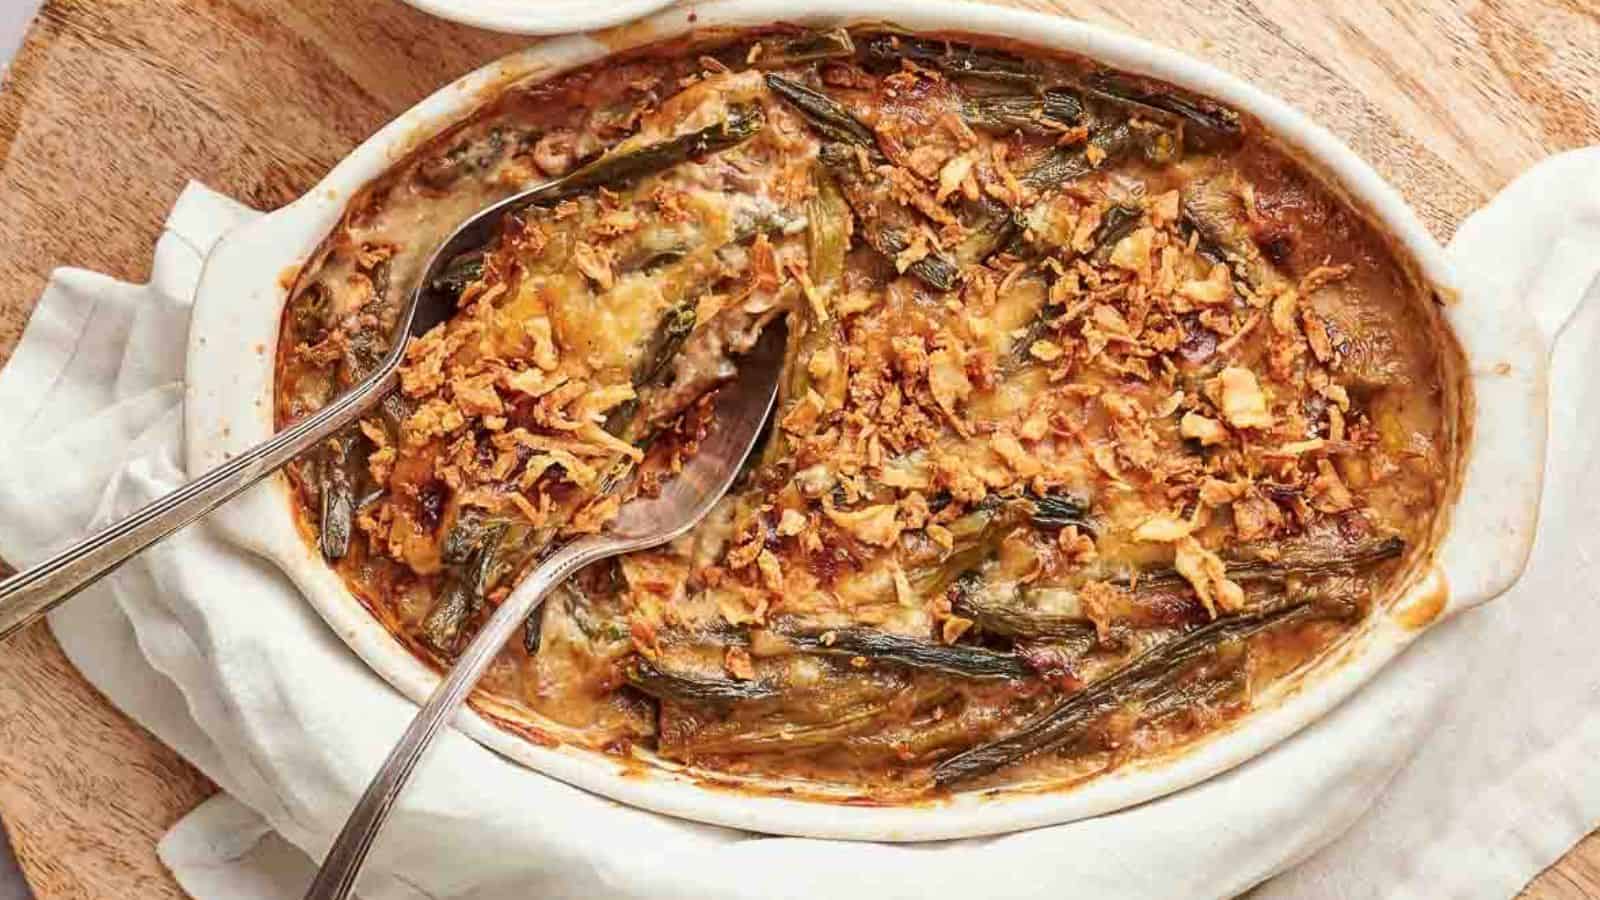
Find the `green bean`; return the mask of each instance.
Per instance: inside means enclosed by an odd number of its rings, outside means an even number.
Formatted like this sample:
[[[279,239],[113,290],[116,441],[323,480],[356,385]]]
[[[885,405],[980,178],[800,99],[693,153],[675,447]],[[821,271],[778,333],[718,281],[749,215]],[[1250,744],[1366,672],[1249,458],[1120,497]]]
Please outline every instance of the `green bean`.
[[[331,304],[331,292],[322,282],[312,282],[304,287],[289,304],[289,316],[296,340],[305,343],[318,343],[325,337],[332,324],[329,319]]]
[[[686,300],[669,309],[663,316],[650,340],[633,379],[636,388],[656,383],[669,365],[677,355],[696,324],[697,312],[694,300]]]
[[[1011,735],[970,748],[938,764],[933,771],[936,785],[947,786],[985,775],[1071,741],[1102,716],[1134,700],[1156,695],[1180,681],[1192,663],[1214,652],[1224,642],[1241,640],[1268,629],[1311,619],[1318,609],[1302,601],[1268,610],[1255,611],[1217,620],[1152,648],[1030,722]]]
[[[493,520],[477,508],[467,508],[458,514],[441,543],[441,560],[446,565],[464,565],[481,553],[491,537],[497,538],[504,528],[504,523]]]
[[[867,244],[893,261],[911,246],[909,234],[916,225],[911,211],[893,199],[887,179],[872,171],[864,171],[856,152],[842,143],[829,143],[820,148],[819,159],[839,181],[844,194],[863,226],[863,236]],[[956,287],[959,273],[958,265],[932,250],[904,269],[939,291],[950,291]]]
[[[856,52],[850,33],[845,28],[831,28],[823,30],[808,31],[795,37],[770,43],[762,41],[763,51],[755,61],[757,67],[768,69],[778,69],[801,66],[824,60],[848,57]]]
[[[445,566],[445,575],[439,598],[423,621],[420,630],[425,642],[441,653],[454,654],[458,648],[465,622],[480,610],[487,594],[494,586],[520,569],[542,545],[532,526],[520,521],[493,517],[476,508],[467,508],[459,513],[449,527],[441,544],[441,560]]]
[[[1034,673],[1017,655],[964,645],[946,645],[927,640],[903,636],[863,627],[850,627],[808,632],[786,632],[787,636],[795,646],[813,653],[840,655],[893,663],[916,669],[928,669],[970,679],[1020,679],[1029,677]]]
[[[1241,119],[1235,111],[1209,100],[1184,96],[1162,87],[1155,87],[1129,77],[1103,71],[1086,79],[1086,87],[1100,96],[1119,102],[1157,110],[1176,116],[1189,123],[1221,136],[1236,137],[1242,133]]]
[[[782,76],[770,74],[765,79],[773,90],[797,108],[813,128],[829,141],[819,152],[819,158],[838,179],[850,204],[862,222],[865,241],[884,256],[894,260],[911,246],[912,218],[909,211],[890,198],[887,180],[865,170],[855,148],[867,149],[870,163],[883,162],[872,130],[831,97]],[[937,252],[932,251],[908,265],[905,270],[939,291],[952,291],[957,284],[960,267]]]
[[[355,497],[361,478],[361,466],[356,444],[364,439],[354,427],[346,429],[325,443],[319,455],[318,472],[320,498],[319,543],[323,556],[330,561],[341,559],[347,554],[353,530],[356,507]]]
[[[562,177],[549,182],[527,201],[533,205],[549,206],[600,187],[613,188],[636,179],[663,171],[684,162],[732,147],[747,140],[761,131],[765,123],[759,107],[752,104],[731,107],[725,119],[695,131],[641,147],[620,147]]]
[[[1142,121],[1134,123],[1133,130],[1135,141],[1146,161],[1155,166],[1164,167],[1179,161],[1183,156],[1182,126],[1165,127],[1160,124]]]
[[[495,126],[477,141],[461,141],[440,155],[423,160],[416,168],[416,178],[429,188],[442,191],[449,188],[462,177],[470,173],[484,173],[503,157],[507,143],[505,128]]]
[[[473,250],[458,255],[451,259],[429,284],[430,290],[457,298],[467,286],[481,279],[484,271],[484,255],[482,250]]]
[[[420,633],[424,641],[436,651],[449,655],[457,653],[466,621],[481,609],[487,592],[492,585],[497,553],[508,528],[506,523],[471,520],[465,524],[459,518],[444,542],[444,550],[454,564],[449,566],[439,598],[421,624]]]
[[[1092,253],[1107,251],[1135,228],[1142,216],[1142,211],[1137,207],[1117,204],[1108,208],[1102,216],[1101,221],[1091,236],[1093,247]]]
[[[1057,529],[1069,526],[1075,526],[1088,529],[1088,503],[1081,498],[1066,492],[1056,491],[1042,495],[1028,494],[1027,498],[1032,504],[1030,519],[1035,526],[1044,529]]]
[[[1009,249],[1020,253],[1019,239],[1026,230],[1026,217],[1023,212],[986,198],[977,221],[968,226],[970,233],[958,249],[957,256],[964,264],[985,259],[998,250]],[[1090,160],[1088,147],[1074,148],[1054,148],[1018,178],[1019,183],[1032,190],[1041,193],[1059,188],[1098,170]],[[1087,143],[1106,154],[1101,166],[1120,160],[1132,147],[1132,131],[1126,123],[1120,123],[1094,132]],[[1026,343],[1019,345],[1024,357],[1031,342]]]
[[[954,256],[960,265],[982,264],[998,251],[1012,243],[1025,228],[1025,224],[1019,215],[1008,206],[985,194],[976,202],[977,214],[968,226],[968,235],[956,246]]]
[[[946,526],[954,541],[945,556],[938,563],[915,568],[908,572],[908,581],[916,593],[925,597],[941,594],[965,571],[976,568],[995,555],[1001,541],[1017,523],[1015,514],[998,497],[991,495],[984,503]]]
[[[438,652],[453,657],[456,652],[464,624],[478,605],[470,579],[459,577],[450,577],[445,583],[437,600],[421,624],[419,633],[425,643]]]
[[[710,733],[708,728],[682,739],[684,751],[691,749],[698,754],[721,754],[736,755],[778,751],[789,752],[831,744],[872,727],[876,719],[890,708],[892,701],[864,704],[840,710],[837,718],[815,723],[774,722],[743,730],[729,730],[726,734]]]
[[[781,705],[766,703],[753,710],[748,706],[732,710],[720,720],[709,721],[692,710],[682,714],[663,705],[662,748],[671,752],[701,754],[747,754],[778,751],[790,753],[833,744],[854,735],[872,732],[883,714],[909,700],[908,693],[942,695],[949,691],[942,685],[907,685],[905,677],[888,677],[878,672],[849,673],[833,672],[813,687],[784,692]]]
[[[959,267],[953,262],[936,252],[930,251],[927,255],[909,264],[905,270],[916,276],[931,287],[944,292],[954,290],[958,283]],[[869,224],[866,241],[884,255],[893,259],[910,247],[910,241],[903,231],[887,226],[873,229]]]
[[[1085,113],[1081,100],[1071,92],[1059,89],[1042,92],[968,97],[961,102],[961,117],[968,125],[981,130],[1005,133],[1017,131],[1033,134],[1053,134],[1080,123]]]
[[[523,645],[525,652],[530,656],[539,653],[542,641],[542,626],[544,610],[542,607],[536,607],[529,615],[524,624]]]
[[[1186,240],[1194,240],[1197,254],[1213,264],[1225,264],[1227,260],[1227,253],[1211,228],[1193,214],[1186,202],[1179,217],[1180,234]]]
[[[1317,577],[1347,573],[1399,557],[1406,549],[1406,541],[1397,535],[1360,542],[1337,551],[1289,551],[1274,559],[1235,559],[1223,560],[1228,578],[1242,582],[1283,580],[1292,576]],[[1140,572],[1135,576],[1118,576],[1113,582],[1125,585],[1135,581],[1142,586],[1181,583],[1185,580],[1175,569],[1165,567]]]
[[[866,149],[878,155],[875,135],[872,129],[858,119],[841,104],[826,94],[791,79],[775,74],[768,74],[765,79],[768,87],[793,106],[807,121],[810,126],[829,141]]]
[[[1093,133],[1085,146],[1076,148],[1061,147],[1053,149],[1042,161],[1019,177],[1021,184],[1036,191],[1046,191],[1083,177],[1123,158],[1134,146],[1132,130],[1125,121],[1101,129]],[[1090,148],[1094,148],[1104,156],[1098,164],[1092,159]]]
[[[988,588],[982,575],[978,571],[970,570],[961,575],[951,587],[952,612],[970,620],[986,631],[1001,635],[1031,639],[1051,638],[1062,639],[1077,639],[1095,635],[1095,626],[1083,616],[1041,611],[1015,601],[1027,599],[1023,592],[1014,592],[1012,599],[1004,599]]]
[[[1037,68],[1022,58],[1003,52],[945,41],[929,40],[889,34],[871,37],[862,44],[867,58],[898,66],[903,59],[935,68],[951,76],[1030,86],[1038,85],[1040,74]]]
[[[668,672],[643,657],[635,656],[624,667],[624,674],[632,685],[642,692],[659,700],[695,704],[722,704],[767,699],[778,696],[777,689],[766,683],[754,680],[744,681],[715,677]]]
[[[807,242],[809,257],[808,274],[816,288],[825,288],[834,284],[842,275],[850,243],[852,216],[848,202],[833,177],[819,165],[811,172],[816,194],[807,202]]]

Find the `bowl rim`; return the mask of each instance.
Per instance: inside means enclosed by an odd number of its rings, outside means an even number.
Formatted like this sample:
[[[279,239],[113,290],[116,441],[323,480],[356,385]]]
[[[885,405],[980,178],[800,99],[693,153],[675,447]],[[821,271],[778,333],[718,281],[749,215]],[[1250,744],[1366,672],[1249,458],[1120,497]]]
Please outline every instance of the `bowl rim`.
[[[482,29],[521,35],[553,35],[588,31],[621,24],[671,5],[675,0],[609,0],[603,3],[592,0],[401,0],[406,4],[438,18]]]
[[[631,805],[691,820],[755,831],[811,837],[887,841],[938,840],[1008,832],[1102,814],[1173,792],[1225,771],[1274,746],[1342,702],[1431,625],[1502,592],[1518,575],[1531,547],[1543,456],[1527,448],[1543,444],[1546,349],[1526,311],[1502,298],[1469,295],[1443,313],[1466,358],[1466,387],[1480,414],[1495,414],[1494,441],[1464,433],[1461,497],[1430,564],[1384,614],[1303,673],[1278,701],[1177,753],[1119,769],[1069,789],[1039,792],[1023,788],[958,794],[948,799],[901,806],[852,805],[733,790],[687,774],[570,746],[542,747],[468,709],[455,722],[460,729],[490,749],[559,780]],[[1309,159],[1388,233],[1444,297],[1458,296],[1443,250],[1393,188],[1343,143],[1282,101],[1205,62],[1100,26],[1028,11],[960,2],[929,4],[913,0],[808,0],[803,9],[786,0],[720,0],[671,10],[618,30],[554,39],[487,65],[428,97],[359,146],[301,199],[221,238],[207,259],[197,291],[186,380],[186,464],[195,474],[272,433],[274,352],[241,352],[249,347],[275,348],[286,274],[299,267],[338,220],[349,197],[420,142],[477,107],[484,93],[519,78],[546,77],[612,53],[700,29],[724,26],[877,24],[889,21],[911,30],[985,34],[1081,55],[1215,97],[1255,116],[1275,137]],[[292,514],[287,479],[280,474],[217,512],[213,521],[227,539],[270,559],[286,572],[337,634],[379,675],[415,703],[426,699],[439,677],[388,633],[302,538]],[[1514,457],[1501,445],[1519,445]]]

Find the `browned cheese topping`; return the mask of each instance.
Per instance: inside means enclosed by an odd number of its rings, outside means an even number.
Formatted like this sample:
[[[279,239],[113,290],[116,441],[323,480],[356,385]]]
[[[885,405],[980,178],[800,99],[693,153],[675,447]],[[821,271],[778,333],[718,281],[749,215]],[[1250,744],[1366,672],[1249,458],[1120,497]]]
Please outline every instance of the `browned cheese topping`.
[[[1249,118],[1209,100],[1079,60],[996,46],[862,30],[772,30],[678,41],[506,91],[469,120],[427,143],[358,198],[294,287],[279,348],[279,423],[313,412],[376,365],[425,259],[459,221],[494,199],[554,179],[483,248],[457,257],[434,287],[456,297],[457,315],[409,345],[400,390],[373,416],[292,467],[309,536],[378,618],[423,659],[447,665],[528,566],[553,542],[604,527],[631,490],[651,490],[681,465],[707,427],[711,399],[768,322],[788,317],[790,343],[775,422],[735,488],[698,529],[665,547],[591,567],[553,595],[486,677],[477,705],[520,731],[615,753],[655,753],[714,776],[779,775],[892,800],[939,790],[1036,780],[1065,783],[1181,748],[1239,718],[1358,629],[1425,554],[1448,499],[1457,441],[1456,355],[1426,289],[1384,236]]]

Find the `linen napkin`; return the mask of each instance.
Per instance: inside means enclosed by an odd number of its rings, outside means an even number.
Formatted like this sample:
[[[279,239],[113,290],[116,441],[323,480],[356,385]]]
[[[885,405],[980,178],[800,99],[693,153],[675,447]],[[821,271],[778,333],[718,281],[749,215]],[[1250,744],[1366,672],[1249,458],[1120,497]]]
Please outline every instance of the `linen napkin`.
[[[1450,248],[1463,280],[1515,293],[1553,335],[1589,295],[1558,345],[1553,368],[1551,455],[1539,537],[1527,576],[1506,596],[1433,630],[1343,706],[1265,755],[1186,791],[1102,818],[991,838],[918,845],[881,845],[772,837],[689,823],[628,808],[514,765],[452,731],[440,737],[375,848],[359,892],[368,898],[873,896],[1224,897],[1252,888],[1265,897],[1507,897],[1600,821],[1600,659],[1589,638],[1600,629],[1600,571],[1588,515],[1600,504],[1600,435],[1584,424],[1600,413],[1600,386],[1585,357],[1600,335],[1600,147],[1547,160],[1464,224]],[[202,523],[160,545],[53,614],[50,622],[67,655],[117,705],[179,751],[225,789],[168,832],[159,854],[196,898],[298,898],[344,816],[415,709],[350,654],[274,567],[223,541]],[[221,233],[256,214],[196,185],[180,196],[158,246],[150,284],[131,286],[75,269],[56,272],[0,382],[0,554],[20,566],[181,483],[182,360],[189,305],[202,258]]]

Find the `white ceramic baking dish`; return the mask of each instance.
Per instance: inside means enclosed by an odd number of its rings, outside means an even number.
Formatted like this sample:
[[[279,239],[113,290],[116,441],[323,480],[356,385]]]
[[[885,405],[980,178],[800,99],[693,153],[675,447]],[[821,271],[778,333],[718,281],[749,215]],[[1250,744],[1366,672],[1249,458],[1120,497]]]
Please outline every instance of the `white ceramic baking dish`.
[[[1425,630],[1505,591],[1521,573],[1533,539],[1544,454],[1547,348],[1528,314],[1510,299],[1453,283],[1441,248],[1394,190],[1339,140],[1280,101],[1198,60],[1127,36],[1062,18],[987,6],[907,0],[722,0],[670,11],[618,30],[551,41],[485,67],[423,101],[360,146],[302,199],[224,237],[207,260],[196,299],[187,370],[187,466],[196,473],[267,437],[272,429],[273,352],[286,290],[284,281],[334,227],[351,193],[382,173],[418,142],[471,111],[487,90],[514,78],[545,77],[610,53],[703,27],[761,25],[779,21],[807,25],[891,22],[908,29],[979,32],[1082,55],[1207,94],[1252,114],[1371,216],[1446,301],[1444,317],[1464,351],[1461,491],[1433,557],[1421,561],[1404,590],[1359,632],[1240,723],[1171,757],[1131,766],[1064,791],[997,790],[907,806],[844,805],[709,785],[701,775],[655,761],[643,766],[571,746],[540,746],[469,711],[456,721],[462,731],[501,754],[556,778],[629,804],[694,820],[766,832],[831,838],[906,841],[966,837],[1052,824],[1104,813],[1175,791],[1237,765],[1283,740],[1349,696]],[[339,636],[399,691],[420,703],[438,678],[375,621],[295,529],[287,480],[279,476],[216,513],[216,522],[237,543],[281,565]]]

